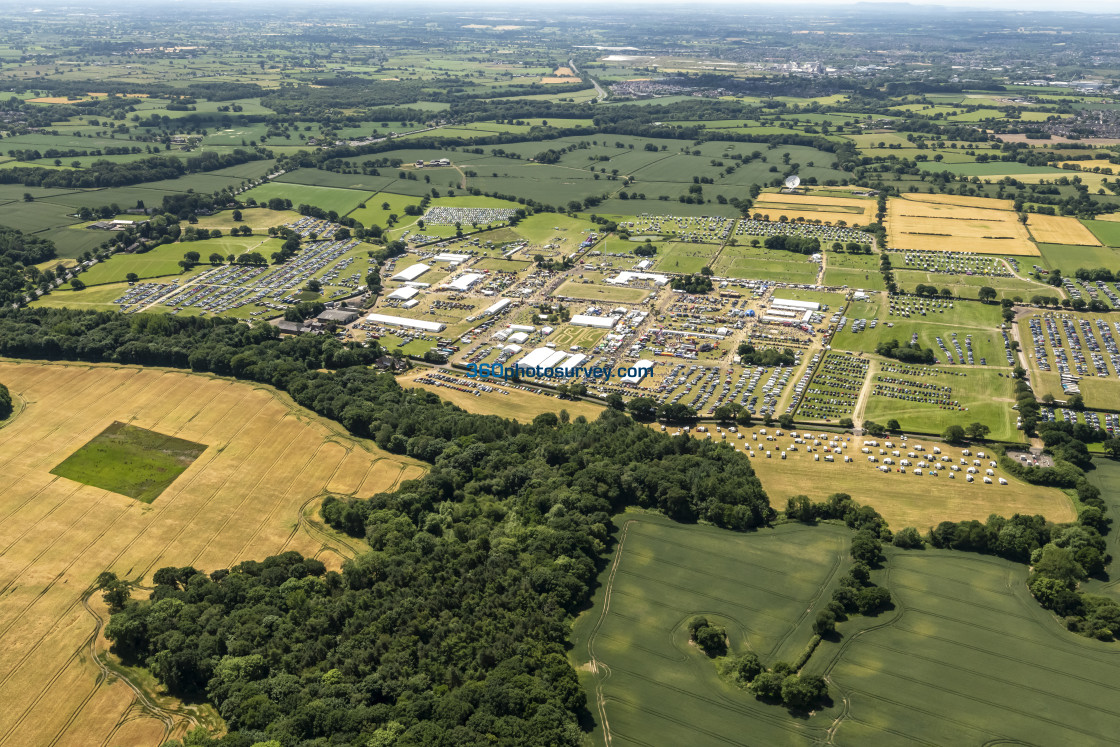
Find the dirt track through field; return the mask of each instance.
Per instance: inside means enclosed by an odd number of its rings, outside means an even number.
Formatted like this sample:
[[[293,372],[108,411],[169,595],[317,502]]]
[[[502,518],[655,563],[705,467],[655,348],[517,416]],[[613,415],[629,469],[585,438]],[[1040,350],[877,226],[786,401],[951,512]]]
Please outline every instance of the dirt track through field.
[[[425,473],[423,464],[383,453],[369,442],[347,436],[337,424],[318,418],[271,389],[217,378],[156,369],[0,361],[0,380],[27,405],[0,430],[0,561],[0,702],[0,745],[158,744],[168,737],[181,736],[197,714],[153,693],[139,695],[136,687],[108,673],[98,659],[109,647],[100,632],[104,621],[99,593],[86,597],[96,576],[105,569],[145,586],[159,567],[190,565],[207,571],[290,549],[321,558],[331,567],[365,548],[362,542],[338,536],[315,519],[318,502],[328,493],[369,495]],[[151,505],[50,474],[50,470],[116,420],[207,445],[206,451]]]

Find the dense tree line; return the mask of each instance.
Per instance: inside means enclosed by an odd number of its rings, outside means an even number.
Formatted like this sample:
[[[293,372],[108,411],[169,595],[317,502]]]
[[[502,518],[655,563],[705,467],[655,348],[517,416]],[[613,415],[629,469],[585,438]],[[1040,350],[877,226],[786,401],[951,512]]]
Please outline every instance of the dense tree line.
[[[49,283],[54,279],[53,271],[40,272],[34,265],[54,258],[56,250],[53,242],[48,239],[26,234],[17,229],[0,225],[0,308],[23,302],[29,288],[40,285],[44,288],[50,287]]]
[[[10,416],[13,410],[13,405],[11,396],[9,391],[5,385],[0,384],[0,420],[4,420]]]
[[[187,159],[185,163],[179,157],[158,155],[134,161],[97,161],[82,169],[51,169],[35,166],[22,167],[0,170],[0,183],[49,188],[93,188],[126,186],[144,182],[178,178],[187,173],[215,170],[269,157],[267,151],[257,152],[237,149],[230,153],[205,152]]]
[[[28,235],[17,229],[6,226],[0,225],[0,265],[16,264],[29,265],[41,263],[54,258],[56,254],[56,249],[53,242],[38,236]]]
[[[822,250],[819,238],[778,235],[774,235],[766,238],[764,242],[764,247],[771,250],[788,251],[808,255],[818,253]]]

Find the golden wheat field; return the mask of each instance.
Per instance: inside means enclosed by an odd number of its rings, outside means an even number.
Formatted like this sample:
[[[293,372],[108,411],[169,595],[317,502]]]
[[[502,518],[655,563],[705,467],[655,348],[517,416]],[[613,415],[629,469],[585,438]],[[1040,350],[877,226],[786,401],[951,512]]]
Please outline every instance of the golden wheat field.
[[[1043,243],[1094,246],[1101,246],[1101,242],[1079,221],[1075,218],[1066,216],[1056,216],[1037,214],[1030,214],[1027,225],[1030,232],[1036,241]]]
[[[905,195],[905,199],[913,201],[943,204],[999,210],[1013,210],[1013,200],[962,195],[927,193],[911,193]]]
[[[106,641],[98,634],[104,615],[99,593],[85,599],[98,573],[109,569],[122,578],[148,584],[154,571],[169,564],[211,570],[293,549],[336,568],[362,544],[340,536],[315,521],[317,505],[326,493],[369,495],[425,473],[424,464],[382,452],[370,442],[347,435],[340,426],[312,414],[275,390],[223,379],[158,369],[0,361],[0,378],[22,407],[0,430],[0,706],[0,745],[156,745],[197,723],[199,711],[143,690],[119,676],[119,667],[105,655]],[[52,469],[115,420],[207,445],[206,449],[151,505],[50,474]]]
[[[990,209],[973,205],[964,205],[921,199],[896,198],[889,200],[887,226],[889,246],[898,250],[957,251],[991,254],[1039,256],[1039,251],[1016,213],[1012,210]],[[940,197],[936,195],[923,195],[920,197]],[[993,203],[1007,202],[989,200]]]
[[[833,223],[842,220],[850,225],[855,223],[864,224],[873,221],[877,202],[869,199],[777,193],[760,193],[752,211],[770,215],[770,220],[776,220],[783,215],[791,220],[802,219],[809,221],[818,220]]]

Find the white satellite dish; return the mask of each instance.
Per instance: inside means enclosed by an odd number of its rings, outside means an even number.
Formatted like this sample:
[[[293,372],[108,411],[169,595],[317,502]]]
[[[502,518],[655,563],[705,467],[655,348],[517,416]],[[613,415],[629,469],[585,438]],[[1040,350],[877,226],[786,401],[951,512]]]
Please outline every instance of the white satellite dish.
[[[796,174],[790,176],[786,178],[784,183],[784,187],[789,190],[795,190],[799,187],[800,183],[800,177]]]

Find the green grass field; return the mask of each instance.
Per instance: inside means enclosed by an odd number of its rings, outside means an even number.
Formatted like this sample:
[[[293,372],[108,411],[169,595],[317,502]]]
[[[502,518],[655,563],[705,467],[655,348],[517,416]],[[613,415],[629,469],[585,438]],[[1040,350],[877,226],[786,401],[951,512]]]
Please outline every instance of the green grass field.
[[[945,373],[933,377],[927,376],[920,377],[891,373],[882,375],[920,383],[931,383],[952,388],[951,399],[959,401],[964,410],[941,408],[935,404],[875,395],[870,396],[862,417],[883,425],[892,418],[898,420],[904,431],[930,433],[938,436],[950,425],[966,426],[977,421],[987,424],[991,428],[990,439],[1009,441],[1023,441],[1023,434],[1015,428],[1016,412],[1010,409],[1015,400],[1012,380],[1006,376],[1001,377],[999,370],[975,368],[958,368],[957,373],[964,372],[965,376],[956,376]],[[937,366],[936,370],[948,372],[954,369]],[[925,367],[932,371],[936,367]]]
[[[879,267],[879,259],[872,255],[855,255],[831,251],[826,253],[825,260],[824,285],[837,286],[846,285],[852,288],[872,290],[884,290],[885,286]]]
[[[74,291],[68,285],[64,285],[37,299],[31,303],[31,307],[67,308],[102,311],[119,310],[119,306],[111,303],[124,293],[128,287],[126,283],[122,282],[84,288],[80,291]]]
[[[327,211],[334,211],[341,215],[345,215],[356,208],[360,202],[368,202],[372,197],[372,191],[345,189],[289,183],[269,182],[244,193],[242,199],[255,198],[258,203],[266,203],[271,199],[277,197],[290,199],[295,207],[301,204],[309,204]]]
[[[896,269],[894,273],[896,281],[902,289],[911,291],[919,284],[933,285],[939,289],[948,288],[957,297],[974,300],[978,298],[980,288],[986,286],[996,290],[997,299],[1019,297],[1027,299],[1034,295],[1052,295],[1052,288],[1043,284],[1012,277],[954,275],[916,270]]]
[[[1083,223],[1105,246],[1120,247],[1120,222],[1112,221],[1088,220],[1084,220]]]
[[[740,246],[725,246],[720,252],[712,268],[715,275],[722,277],[767,280],[797,283],[814,283],[819,273],[819,264],[810,261],[808,257],[790,252],[776,251],[739,245]]]
[[[142,279],[181,274],[182,269],[178,264],[187,251],[201,251],[199,247],[210,245],[210,241],[181,244],[173,244],[161,245],[144,254],[116,254],[104,262],[98,263],[81,275],[82,281],[88,286],[92,286],[125,281],[127,274],[134,273]],[[207,260],[208,252],[201,260]]]
[[[557,288],[553,295],[609,303],[615,302],[638,303],[648,296],[652,291],[647,289],[594,283],[585,283],[572,279],[566,281]]]
[[[1120,262],[1120,249],[1104,246],[1100,247],[1051,244],[1040,243],[1038,246],[1047,266],[1052,269],[1060,269],[1063,275],[1072,275],[1078,268],[1115,268]],[[1106,224],[1106,221],[1089,221],[1093,223]]]
[[[807,670],[828,675],[834,687],[833,698],[843,698],[847,706],[831,741],[836,745],[963,744],[1115,745],[1120,719],[1115,703],[1120,683],[1120,660],[1113,644],[1094,641],[1066,632],[1057,618],[1039,607],[1026,589],[1027,566],[984,556],[931,549],[917,552],[890,551],[887,583],[897,610],[868,624],[861,618],[837,626],[845,645],[822,644],[811,660]]]
[[[50,472],[55,475],[131,497],[146,503],[151,503],[206,450],[207,446],[118,422],[114,422],[97,436],[79,449]]]
[[[714,244],[701,244],[671,242],[663,244],[659,244],[657,256],[653,267],[656,271],[691,274],[696,273],[709,264],[719,251],[719,246]]]
[[[838,526],[809,527],[789,525],[753,534],[739,534],[704,526],[676,524],[658,516],[629,513],[618,518],[620,541],[613,561],[602,573],[593,606],[576,621],[572,634],[572,658],[588,693],[589,705],[596,721],[591,743],[626,745],[802,745],[822,740],[841,709],[832,706],[807,718],[793,718],[782,708],[764,704],[720,678],[714,663],[688,641],[687,620],[699,613],[726,626],[732,654],[754,650],[766,665],[795,659],[812,634],[810,626],[818,608],[828,600],[831,588],[845,571],[850,532]]]

